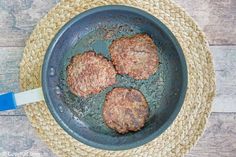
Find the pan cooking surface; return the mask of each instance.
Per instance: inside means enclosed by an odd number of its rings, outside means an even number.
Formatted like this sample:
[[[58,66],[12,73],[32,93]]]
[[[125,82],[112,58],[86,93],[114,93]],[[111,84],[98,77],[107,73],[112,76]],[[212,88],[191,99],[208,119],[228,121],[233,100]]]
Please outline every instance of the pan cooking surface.
[[[54,39],[48,50],[43,67],[43,87],[47,104],[54,117],[61,126],[71,135],[80,141],[95,147],[106,149],[126,149],[137,146],[149,141],[159,135],[169,126],[176,116],[183,102],[187,83],[187,74],[186,66],[181,49],[176,40],[169,30],[161,23],[156,19],[150,15],[139,10],[133,8],[121,6],[108,6],[94,9],[84,13],[76,17],[66,25],[61,30]],[[93,50],[111,60],[108,48],[113,40],[123,36],[131,36],[138,33],[146,33],[151,36],[158,48],[158,55],[160,64],[156,73],[150,76],[148,80],[136,80],[126,75],[116,75],[117,83],[107,88],[100,93],[95,95],[91,95],[86,98],[76,96],[70,92],[66,80],[66,68],[69,63],[72,56],[85,51]],[[150,114],[144,128],[139,131],[122,135],[107,127],[104,122],[102,116],[102,110],[107,92],[111,91],[115,87],[121,87],[134,88],[140,90],[145,97],[149,105]],[[52,70],[54,73],[52,76]]]

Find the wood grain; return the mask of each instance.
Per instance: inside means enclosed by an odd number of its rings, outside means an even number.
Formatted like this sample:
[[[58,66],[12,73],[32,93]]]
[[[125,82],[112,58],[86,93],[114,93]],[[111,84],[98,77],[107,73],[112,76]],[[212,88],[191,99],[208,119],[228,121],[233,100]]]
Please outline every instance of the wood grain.
[[[188,157],[235,157],[236,155],[236,114],[234,113],[212,113],[210,117],[205,131],[203,135],[193,149],[185,156]]]
[[[205,32],[210,44],[215,45],[229,45],[236,44],[236,1],[234,0],[173,0],[176,2],[184,8],[193,18],[198,24],[203,31]]]
[[[23,47],[0,47],[0,90],[0,95],[1,93],[14,92],[19,92],[19,66],[22,56],[23,51]],[[0,115],[25,115],[25,114],[22,108],[12,111],[8,111],[0,112]]]
[[[206,34],[209,40],[209,43],[213,45],[227,45],[232,44],[236,45],[236,1],[234,0],[174,0],[179,4],[193,17]],[[45,0],[41,1],[35,0],[1,0],[0,3],[0,47],[6,46],[10,47],[19,46],[24,46],[25,41],[41,17],[45,15],[59,0]]]
[[[236,100],[236,46],[231,46],[236,44],[236,0],[174,0],[184,8],[193,18],[207,35],[213,55],[216,73],[217,93],[214,103],[213,111],[218,111],[235,112],[235,113],[212,113],[210,117],[206,130],[204,134],[196,145],[186,157],[236,157],[236,114],[235,108]],[[18,79],[19,65],[26,40],[41,17],[45,15],[59,0],[0,0],[0,62],[0,93],[4,93],[10,91],[19,92],[19,83]],[[0,157],[56,157],[47,147],[35,134],[22,109],[14,111],[0,112],[0,126],[2,126],[0,130]]]
[[[23,49],[22,47],[18,47],[6,48],[2,47],[1,49],[0,47],[0,65],[1,63],[0,70],[0,87],[1,91],[0,92],[6,92],[10,91],[17,92],[19,91],[19,83],[18,79],[19,75],[19,64],[21,60],[23,51]]]
[[[0,126],[4,126],[5,127],[1,127],[0,134],[0,157],[54,157],[53,153],[49,150],[45,144],[37,137],[36,136],[34,131],[29,122],[25,116],[0,116]]]
[[[5,46],[3,47],[10,46],[24,46],[25,41],[28,37],[32,31],[34,27],[39,20],[41,18],[59,1],[57,0],[0,0],[0,35],[1,33],[0,42],[0,46]]]
[[[216,112],[236,112],[236,62],[236,46],[214,46],[210,48],[213,54],[213,58],[216,74],[216,96],[214,101],[213,108],[212,110]]]
[[[51,151],[47,147],[37,136],[36,138],[34,131],[29,122],[25,116],[0,116],[0,126],[5,126],[0,129],[0,156],[3,157],[13,156],[16,157],[22,157],[27,155],[31,157],[55,157]],[[185,156],[187,157],[235,157],[236,151],[236,114],[234,113],[229,114],[223,113],[212,113],[209,119],[206,130],[201,138],[194,148]]]

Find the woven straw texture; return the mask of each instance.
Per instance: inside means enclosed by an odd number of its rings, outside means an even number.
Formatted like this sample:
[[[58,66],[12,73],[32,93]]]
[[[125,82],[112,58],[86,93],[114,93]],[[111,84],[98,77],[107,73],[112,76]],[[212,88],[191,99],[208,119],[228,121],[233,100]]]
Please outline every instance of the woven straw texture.
[[[44,101],[33,105],[27,105],[24,109],[30,121],[38,134],[42,139],[54,153],[61,157],[94,156],[98,157],[115,156],[125,157],[138,156],[173,157],[183,156],[196,142],[204,130],[207,119],[210,113],[212,101],[215,94],[215,76],[213,68],[212,58],[204,35],[189,15],[174,3],[168,0],[80,0],[64,0],[57,4],[38,24],[28,40],[25,47],[22,61],[20,67],[20,82],[22,90],[26,90],[36,88],[41,86],[41,71],[44,55],[52,39],[61,27],[72,18],[82,12],[88,9],[103,5],[120,4],[131,6],[142,9],[155,16],[165,24],[174,34],[182,47],[186,59],[188,70],[188,87],[185,100],[182,108],[176,119],[170,127],[160,136],[154,140],[140,147],[123,151],[109,151],[92,148],[74,139],[65,132],[56,122],[53,118],[48,109]]]

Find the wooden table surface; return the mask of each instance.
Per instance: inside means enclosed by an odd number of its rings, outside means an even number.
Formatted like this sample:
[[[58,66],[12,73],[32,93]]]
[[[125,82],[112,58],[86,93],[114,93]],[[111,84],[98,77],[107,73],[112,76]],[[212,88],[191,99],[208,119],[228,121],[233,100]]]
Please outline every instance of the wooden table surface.
[[[216,74],[217,92],[213,107],[213,112],[210,117],[205,131],[203,135],[195,146],[185,157],[236,157],[236,0],[174,0],[180,5],[194,18],[206,35],[210,44],[210,48],[212,52],[214,60]],[[0,88],[0,93],[11,91],[19,92],[19,66],[26,40],[41,17],[45,15],[59,0],[0,0]],[[56,157],[38,137],[37,137],[26,116],[22,108],[15,111],[0,112],[0,157]]]

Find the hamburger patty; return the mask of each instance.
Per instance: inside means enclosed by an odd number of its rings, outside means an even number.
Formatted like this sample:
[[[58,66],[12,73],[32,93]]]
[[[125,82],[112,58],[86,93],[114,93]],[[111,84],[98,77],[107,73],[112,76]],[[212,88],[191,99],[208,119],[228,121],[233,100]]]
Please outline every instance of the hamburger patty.
[[[103,118],[108,127],[109,127],[116,130],[117,132],[122,134],[126,133],[130,131],[137,131],[141,129],[144,125],[144,124],[148,117],[149,111],[148,105],[144,97],[141,92],[135,89],[123,88],[114,88],[113,90],[106,95],[106,99],[103,108]]]
[[[85,97],[91,94],[96,94],[107,87],[116,83],[116,72],[111,62],[110,62],[101,55],[97,55],[94,51],[89,51],[82,54],[79,54],[73,57],[72,58],[69,65],[67,67],[67,82],[70,89],[72,93],[76,94],[74,95]]]
[[[154,74],[156,72],[158,65],[157,47],[156,46],[151,38],[146,34],[138,34],[131,37],[122,37],[113,41],[109,48],[109,51],[111,55],[113,64],[114,64],[116,69],[119,74],[127,74],[132,77],[136,79],[148,79],[150,75]]]

